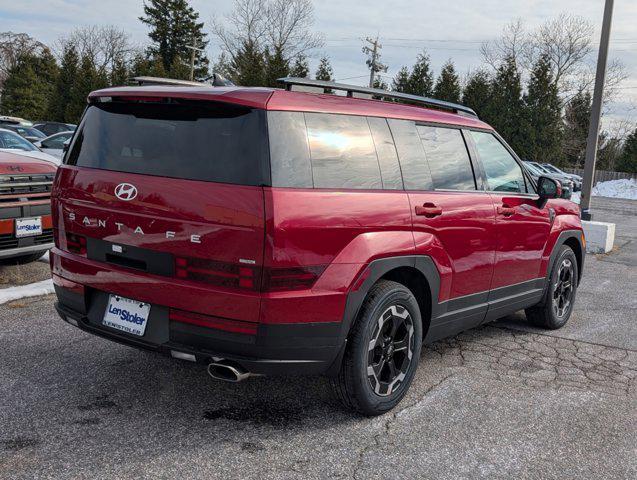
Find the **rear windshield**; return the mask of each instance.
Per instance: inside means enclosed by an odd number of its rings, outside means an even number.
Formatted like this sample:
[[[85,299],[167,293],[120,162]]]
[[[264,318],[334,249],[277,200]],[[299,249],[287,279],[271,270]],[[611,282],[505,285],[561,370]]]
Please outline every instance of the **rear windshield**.
[[[107,102],[89,106],[85,114],[67,160],[67,164],[116,171],[197,180],[247,185],[261,185],[270,183],[267,165],[267,138],[263,111],[240,106],[210,102],[179,102],[171,103],[131,102]]]

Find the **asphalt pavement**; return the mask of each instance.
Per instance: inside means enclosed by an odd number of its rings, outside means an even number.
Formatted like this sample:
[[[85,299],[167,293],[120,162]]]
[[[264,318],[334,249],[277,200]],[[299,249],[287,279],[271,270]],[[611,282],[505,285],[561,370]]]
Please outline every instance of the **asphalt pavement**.
[[[564,329],[552,333],[527,327],[519,314],[424,348],[418,373],[406,399],[391,413],[370,420],[344,411],[332,398],[325,378],[253,378],[238,385],[210,380],[203,367],[114,344],[82,332],[62,322],[53,311],[53,297],[27,299],[0,306],[0,479],[98,479],[107,478],[270,479],[352,478],[365,479],[582,478],[637,479],[637,297],[637,202],[593,199],[604,220],[618,222],[617,250],[606,256],[587,255],[585,273],[572,319]],[[12,267],[0,267],[0,275],[16,274]]]

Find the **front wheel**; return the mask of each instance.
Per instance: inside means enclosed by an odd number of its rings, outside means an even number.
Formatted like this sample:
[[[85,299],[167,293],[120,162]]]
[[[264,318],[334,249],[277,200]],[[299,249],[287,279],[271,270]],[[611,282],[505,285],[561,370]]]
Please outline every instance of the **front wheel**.
[[[554,263],[544,299],[536,306],[526,309],[525,313],[530,323],[536,326],[549,329],[558,329],[566,324],[572,312],[575,300],[578,284],[578,268],[577,259],[572,249],[566,245],[562,245]]]
[[[370,291],[362,306],[349,337],[341,368],[336,378],[332,379],[332,386],[337,396],[346,407],[366,415],[378,415],[386,412],[396,406],[405,395],[413,379],[419,360],[422,341],[422,322],[419,306],[411,291],[401,284],[392,281],[380,280]]]

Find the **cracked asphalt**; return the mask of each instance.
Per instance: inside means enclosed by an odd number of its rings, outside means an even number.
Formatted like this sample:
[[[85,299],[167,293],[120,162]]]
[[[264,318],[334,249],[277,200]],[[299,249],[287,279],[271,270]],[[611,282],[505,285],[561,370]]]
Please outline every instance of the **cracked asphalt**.
[[[370,420],[344,412],[332,398],[324,378],[254,378],[237,385],[218,383],[208,378],[203,367],[120,346],[80,332],[56,318],[52,296],[23,300],[0,306],[0,479],[202,478],[288,479],[339,478],[374,479],[572,478],[637,479],[637,202],[594,198],[593,205],[605,221],[617,221],[616,252],[602,256],[589,255],[573,316],[565,329],[548,332],[527,326],[521,313],[426,347],[410,393],[394,412]],[[0,276],[16,275],[15,267],[0,267]]]

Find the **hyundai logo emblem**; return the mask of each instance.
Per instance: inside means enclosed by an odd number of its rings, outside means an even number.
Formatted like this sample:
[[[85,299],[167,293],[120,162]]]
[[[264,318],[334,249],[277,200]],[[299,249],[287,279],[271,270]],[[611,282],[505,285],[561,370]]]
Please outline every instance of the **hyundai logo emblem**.
[[[137,195],[137,188],[133,185],[129,183],[121,183],[115,187],[115,194],[120,200],[127,201],[133,200]]]

